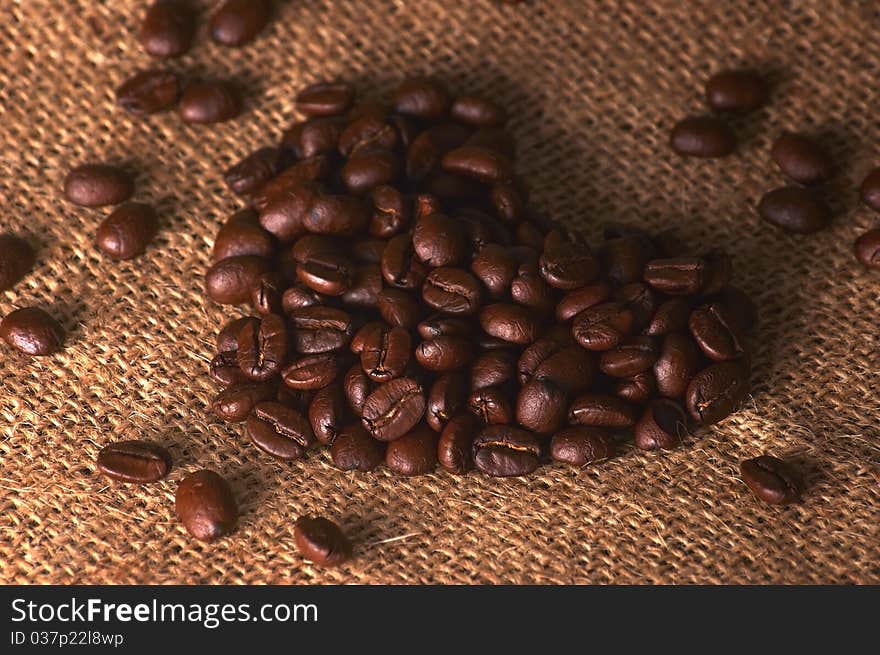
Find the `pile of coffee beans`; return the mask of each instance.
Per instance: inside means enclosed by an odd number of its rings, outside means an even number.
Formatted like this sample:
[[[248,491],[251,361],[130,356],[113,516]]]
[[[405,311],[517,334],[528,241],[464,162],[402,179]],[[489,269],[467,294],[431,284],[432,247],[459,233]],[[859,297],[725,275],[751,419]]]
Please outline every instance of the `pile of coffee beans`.
[[[524,476],[550,460],[581,466],[614,456],[621,442],[634,437],[636,447],[647,450],[674,448],[691,427],[716,423],[736,410],[749,392],[750,359],[747,335],[756,322],[755,307],[742,291],[730,285],[732,262],[721,250],[693,253],[671,234],[651,235],[628,226],[609,226],[596,251],[579,235],[546,221],[529,208],[527,191],[515,172],[516,144],[505,128],[506,110],[489,99],[452,94],[440,81],[426,77],[406,79],[394,92],[389,105],[357,100],[353,87],[338,83],[318,83],[301,91],[296,104],[305,119],[290,126],[277,144],[262,147],[226,172],[228,188],[249,202],[220,228],[206,279],[207,296],[220,304],[249,304],[255,315],[232,320],[220,331],[209,374],[222,387],[211,408],[225,422],[241,423],[254,446],[276,458],[293,461],[324,444],[340,469],[366,471],[383,464],[400,475],[426,474],[438,465],[457,475],[474,468],[490,476]]]

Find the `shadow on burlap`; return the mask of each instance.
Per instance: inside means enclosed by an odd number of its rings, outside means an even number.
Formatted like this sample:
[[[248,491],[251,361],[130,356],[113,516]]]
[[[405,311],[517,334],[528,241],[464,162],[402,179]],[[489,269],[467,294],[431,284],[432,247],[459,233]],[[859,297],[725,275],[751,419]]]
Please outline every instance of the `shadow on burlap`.
[[[272,26],[252,46],[230,52],[201,37],[192,52],[169,68],[237,80],[254,92],[246,112],[235,121],[216,127],[186,127],[171,113],[136,122],[113,106],[113,88],[134,69],[151,65],[133,37],[145,1],[7,0],[0,11],[0,202],[3,228],[25,234],[40,248],[37,268],[14,290],[0,295],[0,315],[19,305],[40,304],[61,318],[70,335],[63,353],[34,361],[3,350],[0,361],[0,517],[0,580],[7,582],[313,583],[880,582],[878,547],[880,363],[877,323],[879,278],[860,269],[851,254],[852,239],[878,219],[856,204],[855,185],[867,168],[880,160],[875,91],[880,77],[877,11],[867,2],[645,2],[627,3],[535,0],[515,7],[482,0],[400,0],[285,2]],[[520,140],[520,169],[530,183],[536,208],[593,234],[609,219],[680,231],[698,248],[721,244],[735,256],[736,281],[756,297],[762,308],[752,396],[744,410],[669,453],[626,452],[613,461],[584,470],[552,465],[525,479],[501,480],[442,473],[405,480],[382,470],[367,475],[338,472],[323,452],[293,464],[271,461],[206,409],[216,389],[205,373],[216,329],[234,311],[207,303],[201,288],[214,232],[237,205],[220,176],[229,163],[277,137],[294,118],[294,90],[321,77],[339,77],[383,90],[410,72],[435,72],[459,90],[492,94],[512,106],[512,128]],[[816,237],[786,237],[758,221],[753,208],[763,191],[782,181],[768,158],[769,141],[784,128],[824,134],[839,165],[834,226]],[[76,208],[59,199],[60,182],[71,164],[102,159],[124,163],[137,172],[137,199],[158,203],[162,234],[143,258],[114,264],[94,251],[92,234],[107,211]],[[701,108],[701,83],[720,66],[754,64],[773,75],[773,102],[736,126],[743,139],[737,155],[720,161],[682,161],[665,144],[673,121]],[[173,517],[173,493],[182,475],[204,465],[230,477],[243,511],[236,535],[207,547],[191,539]],[[152,438],[170,447],[176,468],[166,481],[146,487],[115,485],[94,472],[98,448],[119,438]],[[802,504],[778,509],[758,503],[738,478],[738,461],[765,451],[798,459],[810,485]],[[356,543],[356,559],[339,570],[322,570],[302,561],[292,542],[293,520],[307,511],[337,518]]]

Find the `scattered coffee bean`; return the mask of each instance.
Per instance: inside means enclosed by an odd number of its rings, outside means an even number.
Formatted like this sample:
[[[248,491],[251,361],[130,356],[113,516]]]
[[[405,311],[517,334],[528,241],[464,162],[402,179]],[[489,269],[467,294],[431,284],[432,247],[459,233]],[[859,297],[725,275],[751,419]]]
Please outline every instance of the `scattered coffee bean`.
[[[184,89],[179,103],[178,110],[183,121],[190,124],[209,124],[227,121],[237,116],[240,110],[240,103],[235,91],[229,84],[222,82],[201,82],[191,84]]]
[[[191,535],[200,541],[211,542],[230,533],[235,527],[238,516],[238,508],[232,491],[226,480],[218,474],[209,470],[202,470],[186,476],[180,483],[175,496],[175,503],[177,515]]]
[[[880,228],[867,231],[856,240],[854,248],[857,259],[866,267],[870,269],[880,269]],[[1,289],[3,284],[0,284]]]
[[[143,253],[158,231],[158,221],[155,210],[149,205],[136,202],[131,202],[118,206],[99,226],[96,233],[96,243],[99,249],[114,260],[125,260],[133,258]]]
[[[748,394],[750,388],[747,365],[739,361],[715,363],[693,376],[687,388],[685,397],[689,414],[695,422],[706,425],[716,423],[736,411]]]
[[[172,466],[172,458],[166,449],[156,443],[145,441],[121,441],[107,445],[100,450],[97,457],[97,467],[102,474],[117,481],[132,483],[144,483],[155,482],[167,476]]]
[[[743,480],[756,497],[769,504],[776,505],[781,505],[793,503],[799,501],[802,485],[801,476],[794,468],[784,461],[773,456],[763,455],[756,458],[743,461],[740,466],[741,473]]]
[[[174,72],[159,70],[145,70],[137,73],[121,84],[116,91],[116,100],[118,105],[135,116],[144,116],[171,109],[176,105],[180,94],[180,79]]]
[[[717,158],[726,156],[733,152],[737,146],[735,133],[723,120],[713,117],[689,117],[676,124],[672,131],[670,142],[674,151],[680,155],[704,158]]]
[[[30,271],[35,263],[35,254],[33,249],[27,241],[13,234],[0,234],[0,292],[10,289]]]
[[[196,16],[186,1],[174,0],[156,0],[148,9],[141,24],[140,33],[140,41],[147,53],[156,57],[170,58],[178,57],[190,49],[196,30]]]
[[[743,114],[751,112],[759,108],[765,103],[767,96],[767,90],[765,82],[757,72],[749,70],[727,70],[715,74],[706,82],[705,93],[707,104],[712,111],[738,113]]]
[[[301,554],[307,559],[321,566],[338,566],[350,559],[352,552],[351,544],[339,527],[327,518],[303,516],[296,521],[294,529],[294,540]]]
[[[758,212],[764,220],[788,232],[796,234],[811,234],[824,228],[830,223],[831,211],[825,202],[812,190],[800,187],[790,186],[775,189],[765,194],[758,205]]]
[[[305,88],[296,96],[296,104],[297,110],[309,117],[330,116],[344,115],[352,106],[354,99],[354,89],[349,85],[342,83],[328,83],[320,82]]]
[[[832,170],[831,159],[821,146],[813,140],[803,135],[786,133],[776,139],[771,148],[771,156],[784,174],[796,182],[807,185],[812,185],[823,181],[830,177]]]
[[[270,20],[271,6],[269,0],[225,0],[212,16],[209,25],[209,30],[212,38],[215,42],[228,46],[240,46],[254,39]]]
[[[0,323],[0,337],[8,344],[23,353],[34,356],[47,356],[60,349],[64,340],[64,331],[57,321],[42,309],[31,307],[26,307],[10,312]]]
[[[119,167],[105,164],[85,164],[72,169],[65,179],[64,188],[65,197],[71,202],[80,206],[95,207],[119,204],[129,199],[134,191],[134,184],[130,176]]]

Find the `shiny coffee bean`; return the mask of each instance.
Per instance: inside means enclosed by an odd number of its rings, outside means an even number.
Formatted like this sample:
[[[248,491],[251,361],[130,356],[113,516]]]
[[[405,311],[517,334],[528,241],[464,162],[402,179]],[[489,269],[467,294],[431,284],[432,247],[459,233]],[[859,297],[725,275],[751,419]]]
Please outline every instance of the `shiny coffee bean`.
[[[403,81],[393,94],[392,103],[397,113],[422,119],[435,120],[443,117],[449,109],[451,102],[449,93],[441,82],[433,78],[425,77],[413,77]]]
[[[275,242],[271,234],[267,232],[258,224],[248,223],[241,220],[225,224],[218,232],[215,239],[212,255],[213,262],[217,262],[230,257],[250,255],[265,258],[271,258],[275,252]]]
[[[422,287],[422,298],[427,305],[436,310],[446,314],[463,315],[474,314],[480,307],[482,300],[482,293],[479,280],[462,268],[442,267],[433,270],[426,278]]]
[[[539,271],[543,278],[554,288],[569,290],[580,288],[593,281],[599,274],[599,265],[597,260],[584,245],[573,243],[564,243],[544,250],[539,261]]]
[[[314,354],[325,353],[342,349],[349,343],[353,330],[351,317],[347,312],[334,308],[318,305],[296,309],[290,313],[290,322],[293,329],[293,343],[295,351],[302,354]]]
[[[447,336],[441,336],[434,339],[420,342],[415,350],[415,358],[424,369],[436,372],[444,372],[464,367],[473,360],[474,352],[472,340],[463,337]]]
[[[727,156],[735,150],[737,143],[736,136],[732,129],[723,120],[713,117],[701,116],[686,118],[675,125],[671,133],[670,142],[672,148],[678,155],[705,158],[715,158]]]
[[[666,259],[656,259],[651,261],[646,265],[643,276],[646,283],[658,291],[671,295],[691,295],[700,292],[706,283],[709,273],[706,261],[698,257],[681,257]]]
[[[484,352],[473,361],[470,370],[470,391],[492,386],[501,386],[513,380],[516,376],[517,360],[516,352],[509,350],[497,350]]]
[[[608,350],[617,346],[628,336],[633,332],[635,320],[634,312],[623,303],[615,301],[593,306],[576,315],[572,324],[572,333],[576,341],[583,347],[589,350],[599,351]]]
[[[515,418],[515,409],[512,405],[507,393],[501,387],[486,387],[472,392],[467,399],[467,409],[485,424],[506,424],[513,423]]]
[[[147,53],[156,57],[171,58],[180,56],[190,49],[196,29],[196,15],[187,3],[176,0],[155,0],[147,10],[140,27],[139,40]]]
[[[297,284],[285,290],[281,298],[282,311],[286,314],[290,315],[300,309],[320,305],[323,301],[322,296],[313,290],[300,284]]]
[[[553,435],[550,444],[550,454],[553,461],[579,466],[584,466],[591,463],[608,459],[616,455],[617,445],[613,437],[605,430],[601,428],[582,426],[573,426],[564,428]]]
[[[729,112],[743,114],[751,112],[762,106],[767,98],[767,90],[765,82],[757,72],[750,70],[726,70],[715,74],[706,82],[705,91],[706,103],[713,112]]]
[[[276,385],[272,382],[249,382],[229,387],[218,394],[211,404],[212,410],[217,417],[228,423],[237,423],[245,421],[257,403],[273,399],[276,392]]]
[[[237,361],[243,373],[250,379],[256,381],[265,381],[275,376],[286,362],[288,347],[288,334],[284,318],[274,314],[269,314],[262,319],[259,324],[249,323],[243,326],[238,335]]]
[[[831,210],[818,194],[810,189],[794,186],[776,188],[766,193],[759,202],[758,213],[767,222],[787,232],[795,234],[810,234],[827,227],[831,219]]]
[[[265,401],[256,405],[246,424],[246,433],[257,448],[279,459],[286,460],[299,460],[316,441],[315,436],[307,419],[298,411],[275,401]]]
[[[181,119],[187,124],[210,124],[224,122],[236,117],[240,111],[240,102],[236,91],[228,84],[224,82],[199,82],[191,84],[185,88],[179,102],[178,109]]]
[[[591,387],[596,375],[596,363],[593,355],[578,345],[572,345],[563,348],[543,359],[534,371],[534,379],[551,381],[569,393],[577,393]]]
[[[381,316],[389,325],[403,328],[408,330],[415,327],[423,315],[422,310],[414,294],[400,289],[388,288],[378,293],[376,299],[378,309]]]
[[[365,373],[373,380],[377,382],[385,382],[403,375],[409,362],[412,351],[412,341],[408,331],[400,327],[383,327],[370,331],[364,342],[360,355],[361,365]]]
[[[355,415],[360,417],[363,413],[363,407],[367,398],[374,390],[375,386],[363,371],[359,361],[350,367],[344,376],[342,381],[343,391],[348,402],[349,406]]]
[[[660,303],[643,333],[650,336],[658,337],[667,335],[672,333],[686,331],[692,305],[691,301],[686,298],[676,297]]]
[[[880,166],[870,171],[864,179],[860,186],[859,192],[861,201],[868,207],[876,211],[880,212]]]
[[[714,361],[724,361],[739,358],[745,353],[744,338],[740,331],[738,323],[729,313],[726,307],[721,303],[711,303],[697,308],[690,314],[689,325],[691,334],[705,356]]]
[[[686,431],[687,422],[685,413],[680,404],[666,398],[652,401],[646,409],[634,428],[635,445],[642,450],[671,449],[678,445]]]
[[[0,292],[10,289],[30,271],[35,263],[36,259],[34,250],[27,241],[13,234],[0,234]]]
[[[874,229],[866,232],[857,239],[854,246],[856,257],[861,264],[867,268],[876,270],[880,268],[880,229]],[[1,289],[3,284],[0,284]]]
[[[306,122],[302,127],[299,136],[299,149],[303,157],[308,158],[334,153],[346,124],[345,119],[340,117],[314,119]]]
[[[129,202],[116,208],[98,227],[95,239],[97,247],[112,259],[117,260],[125,260],[133,258],[143,253],[158,231],[158,221],[155,211],[150,205],[134,202]]]
[[[418,259],[413,248],[411,237],[406,234],[400,234],[389,240],[382,257],[381,266],[383,277],[388,284],[397,287],[407,289],[415,289],[421,286],[428,272],[428,267]]]
[[[312,209],[321,191],[319,186],[311,182],[296,182],[268,197],[260,212],[260,225],[282,243],[290,243],[307,232],[304,222],[305,217]]]
[[[437,432],[441,431],[449,420],[463,410],[467,402],[469,391],[465,375],[462,371],[452,371],[438,377],[429,390],[425,418],[428,425]]]
[[[740,361],[717,362],[694,375],[688,385],[685,396],[686,405],[691,418],[699,424],[706,425],[717,423],[738,409],[750,391],[748,365]]]
[[[568,410],[568,396],[567,391],[551,380],[537,378],[530,381],[520,389],[517,399],[516,408],[516,421],[523,427],[540,434],[550,434],[559,429],[566,421]]]
[[[800,474],[790,465],[781,459],[767,455],[763,455],[756,458],[743,461],[740,465],[740,470],[743,480],[756,497],[769,504],[776,505],[781,505],[793,503],[799,500],[803,484]]]
[[[78,205],[88,207],[96,207],[119,204],[129,199],[134,191],[134,184],[130,176],[119,167],[106,164],[85,164],[72,169],[68,174],[64,183],[64,194],[67,200]]]
[[[526,475],[536,470],[540,462],[540,444],[535,436],[523,429],[507,425],[490,425],[482,429],[475,438],[473,443],[474,463],[477,469],[490,476],[499,477]]]
[[[379,265],[386,245],[386,241],[379,238],[369,238],[351,244],[351,253],[355,262],[360,265],[371,264]],[[381,280],[381,269],[379,273]]]
[[[230,190],[238,195],[247,195],[257,191],[277,174],[277,167],[279,160],[279,152],[277,148],[271,147],[263,147],[250,154],[227,170],[224,175],[224,180]]]
[[[603,282],[599,282],[568,291],[556,305],[556,317],[558,321],[566,321],[572,318],[584,310],[604,302],[609,299],[611,292],[610,286]]]
[[[518,379],[520,384],[524,384],[533,377],[543,362],[570,346],[577,345],[565,325],[558,325],[550,329],[545,335],[530,345],[523,351],[517,364]]]
[[[607,239],[603,245],[602,252],[603,274],[612,285],[621,286],[641,280],[645,266],[655,253],[655,248],[646,235],[628,233],[623,235]]]
[[[278,314],[282,313],[282,296],[281,289],[286,285],[281,278],[280,273],[267,273],[259,277],[257,285],[252,291],[251,298],[251,304],[255,312],[261,315]]]
[[[411,431],[388,444],[385,455],[385,462],[387,467],[396,473],[406,476],[422,475],[429,473],[435,469],[437,464],[438,443],[439,435],[424,424],[420,424]]]
[[[253,40],[268,23],[271,15],[271,3],[267,0],[225,0],[211,17],[209,24],[209,32],[213,40],[222,45],[234,47],[240,46]]]
[[[103,447],[99,452],[97,458],[97,468],[103,475],[118,481],[130,483],[144,483],[155,482],[167,476],[172,466],[172,459],[167,450],[158,444],[147,441],[137,441],[133,440],[116,442]]]
[[[771,149],[771,157],[783,173],[796,182],[806,185],[814,185],[827,179],[832,174],[832,165],[830,157],[820,145],[810,138],[799,134],[786,133],[777,138],[773,143]]]
[[[441,165],[446,172],[472,178],[484,183],[493,184],[509,179],[513,173],[513,165],[508,157],[494,149],[487,147],[466,144],[449,152],[442,158]]]
[[[651,337],[640,336],[628,339],[612,349],[602,353],[599,360],[599,369],[607,375],[620,378],[627,378],[650,369],[656,361],[658,354],[656,345]]]
[[[159,70],[145,70],[137,73],[123,82],[116,90],[116,101],[119,106],[135,116],[144,116],[171,109],[175,106],[180,95],[180,79],[174,72]]]
[[[637,419],[637,413],[635,407],[623,400],[609,395],[594,393],[585,393],[576,397],[572,402],[569,409],[569,423],[576,425],[584,425],[619,429],[632,427]]]
[[[383,384],[373,391],[367,398],[363,406],[362,420],[364,425],[373,437],[381,441],[392,441],[401,437],[412,429],[424,416],[426,405],[425,396],[421,386],[414,379],[402,377]]]
[[[351,558],[352,552],[351,544],[340,528],[333,522],[325,518],[304,516],[297,520],[294,527],[294,540],[300,553],[307,559],[321,566],[338,566]]]
[[[520,265],[515,276],[511,282],[510,289],[510,296],[515,303],[527,307],[539,315],[548,316],[552,313],[557,300],[557,296],[554,290],[540,274],[537,261],[530,260]]]
[[[656,292],[642,282],[634,282],[626,285],[616,290],[613,296],[615,300],[622,302],[633,311],[634,319],[634,331],[640,331],[649,325],[656,311],[659,301]]]
[[[217,335],[216,342],[216,349],[218,353],[231,352],[237,351],[238,347],[238,334],[245,325],[252,324],[259,325],[260,319],[253,317],[241,317],[243,318],[234,319],[226,323]]]
[[[330,252],[316,252],[311,254],[305,260],[297,265],[296,273],[298,280],[308,287],[319,293],[330,296],[340,296],[350,289],[353,283],[355,273],[354,266],[350,259],[342,254]]]
[[[363,147],[355,151],[346,162],[341,171],[341,179],[350,193],[358,195],[365,194],[380,186],[391,184],[400,176],[402,166],[399,158],[394,152],[378,147]]]
[[[246,383],[250,380],[239,367],[237,357],[237,353],[234,351],[221,351],[212,358],[209,368],[211,378],[225,387]]]
[[[504,109],[490,100],[474,96],[459,96],[454,100],[450,109],[450,114],[453,119],[470,126],[481,128],[502,126],[506,121],[506,113]]]
[[[373,333],[388,329],[388,326],[382,321],[369,321],[358,328],[352,337],[349,346],[350,349],[353,354],[360,355],[368,341],[374,338]]]
[[[484,332],[490,336],[515,344],[530,344],[537,338],[540,327],[538,320],[533,313],[526,308],[517,305],[506,303],[495,303],[481,308],[479,315],[479,322]]]
[[[470,129],[455,123],[442,123],[426,129],[417,136],[407,149],[406,158],[406,175],[409,180],[420,181],[436,170],[443,156],[450,151],[463,145],[472,133]]]
[[[525,193],[517,182],[503,182],[492,186],[490,193],[490,198],[492,206],[496,216],[507,223],[515,224],[519,222],[524,218],[526,211],[526,204]]]
[[[217,473],[209,470],[201,470],[187,476],[180,482],[175,495],[175,504],[176,512],[184,526],[191,535],[200,541],[211,542],[232,532],[238,520],[238,508],[232,491],[227,481]]]
[[[337,438],[343,425],[349,419],[349,413],[340,383],[336,382],[317,391],[308,406],[308,418],[314,434],[318,441],[324,444],[333,444]]]
[[[518,267],[515,259],[508,249],[498,244],[488,244],[478,252],[471,262],[471,271],[487,289],[492,298],[502,298],[509,292],[512,281],[517,274]]]
[[[657,384],[653,371],[644,371],[631,377],[617,380],[614,386],[614,394],[618,397],[630,403],[642,405],[647,402],[657,392]]]
[[[388,120],[385,114],[368,113],[352,120],[343,129],[336,140],[339,153],[347,158],[360,149],[374,147],[392,151],[398,146],[399,136],[396,129]]]
[[[419,219],[416,223],[412,238],[414,251],[421,260],[431,268],[446,266],[452,266],[462,261],[466,253],[466,243],[465,234],[459,222],[455,219],[440,213],[433,213]]]
[[[426,340],[435,338],[439,336],[473,336],[476,329],[473,324],[466,319],[453,316],[449,316],[441,314],[435,314],[422,321],[417,325],[417,329],[419,336]]]
[[[683,397],[687,389],[688,384],[699,368],[699,352],[695,343],[687,334],[679,333],[672,333],[665,336],[658,357],[653,366],[653,371],[659,394],[667,398],[678,399]]]
[[[330,447],[330,452],[333,463],[336,468],[347,471],[354,470],[364,472],[373,470],[383,463],[385,456],[385,451],[383,443],[373,439],[360,422],[355,422],[342,427]]]
[[[8,345],[25,354],[33,356],[48,356],[61,348],[65,337],[64,330],[56,320],[43,310],[35,307],[25,307],[13,311],[0,321],[0,336]]]
[[[309,117],[336,116],[345,114],[352,106],[355,94],[354,89],[346,83],[319,82],[302,89],[296,97],[296,107],[299,112]]]
[[[330,384],[336,377],[338,373],[337,357],[332,353],[307,355],[297,358],[281,371],[284,384],[293,389],[302,390],[317,390]]]
[[[370,196],[372,202],[373,210],[369,227],[369,234],[374,237],[385,239],[395,236],[404,230],[411,220],[411,207],[409,202],[399,190],[387,185],[382,185],[372,189]],[[381,251],[376,261],[381,261]],[[384,242],[381,247],[384,251]]]
[[[448,421],[443,429],[438,443],[437,454],[439,463],[446,471],[456,474],[462,474],[473,468],[473,441],[482,426],[479,420],[471,414],[459,414]]]
[[[303,217],[303,227],[312,233],[351,236],[355,235],[363,231],[370,222],[370,213],[367,206],[361,199],[345,195],[319,195],[312,204],[310,210]]]

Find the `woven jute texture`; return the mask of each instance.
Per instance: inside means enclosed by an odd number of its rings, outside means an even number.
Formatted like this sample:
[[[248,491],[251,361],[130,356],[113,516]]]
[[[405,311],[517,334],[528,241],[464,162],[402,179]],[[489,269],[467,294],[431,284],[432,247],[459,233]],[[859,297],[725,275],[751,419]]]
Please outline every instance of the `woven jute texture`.
[[[187,75],[234,79],[249,91],[246,112],[233,122],[211,127],[185,127],[173,112],[136,121],[114,106],[113,88],[134,70],[152,65],[134,37],[145,1],[1,0],[0,10],[0,226],[27,236],[39,250],[38,266],[16,289],[0,295],[0,314],[31,303],[50,309],[70,331],[65,350],[44,360],[0,353],[0,580],[37,583],[880,583],[880,432],[879,277],[858,267],[850,251],[853,238],[879,220],[855,201],[858,179],[880,157],[878,8],[874,2],[531,1],[515,5],[479,0],[294,1],[279,3],[276,20],[256,42],[240,50],[221,49],[202,34],[190,54],[166,65]],[[295,116],[294,91],[319,78],[342,78],[381,93],[409,73],[434,73],[458,90],[493,95],[511,107],[513,131],[519,139],[519,165],[539,210],[595,236],[608,220],[676,230],[698,249],[720,244],[734,255],[735,278],[761,305],[752,395],[742,411],[670,452],[644,453],[629,449],[612,461],[585,470],[552,465],[527,478],[503,480],[438,473],[416,478],[338,472],[322,452],[294,464],[272,461],[207,410],[216,388],[205,373],[217,328],[235,312],[206,301],[202,285],[214,232],[238,204],[222,183],[222,170],[254,148],[274,141]],[[836,213],[833,227],[813,237],[787,237],[759,221],[754,208],[762,193],[783,180],[768,158],[769,143],[783,128],[818,134],[833,152],[838,173],[827,189]],[[162,233],[143,258],[115,264],[95,251],[92,235],[106,211],[76,208],[60,199],[59,187],[70,165],[93,160],[119,161],[137,172],[137,198],[158,205]],[[667,147],[668,132],[676,119],[702,110],[701,83],[718,68],[747,64],[765,70],[774,84],[771,104],[735,125],[742,143],[736,155],[717,161],[679,160]],[[190,538],[174,517],[173,495],[180,478],[198,467],[211,467],[229,477],[243,511],[237,533],[208,547]],[[110,483],[94,471],[98,448],[120,438],[149,438],[169,446],[176,464],[168,480],[142,487]],[[796,460],[809,486],[801,504],[777,509],[757,502],[738,477],[738,462],[766,451]],[[303,561],[292,542],[293,521],[303,513],[321,513],[340,522],[356,544],[356,558],[337,570],[320,569]]]

